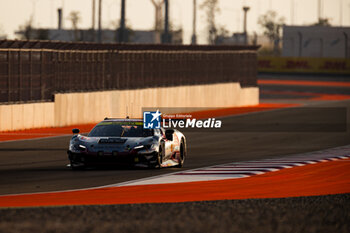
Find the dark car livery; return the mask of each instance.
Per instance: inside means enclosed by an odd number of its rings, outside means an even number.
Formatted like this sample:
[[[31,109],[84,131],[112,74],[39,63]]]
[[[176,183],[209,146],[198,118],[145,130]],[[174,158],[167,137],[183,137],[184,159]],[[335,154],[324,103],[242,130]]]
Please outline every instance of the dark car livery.
[[[173,166],[182,167],[187,153],[186,140],[185,136],[179,131],[175,129],[143,129],[143,120],[135,119],[107,119],[97,124],[90,132],[87,136],[80,135],[78,129],[73,129],[74,135],[70,141],[69,148],[67,152],[70,163],[71,169],[80,169],[88,166],[103,165],[125,164],[143,167],[164,167]]]

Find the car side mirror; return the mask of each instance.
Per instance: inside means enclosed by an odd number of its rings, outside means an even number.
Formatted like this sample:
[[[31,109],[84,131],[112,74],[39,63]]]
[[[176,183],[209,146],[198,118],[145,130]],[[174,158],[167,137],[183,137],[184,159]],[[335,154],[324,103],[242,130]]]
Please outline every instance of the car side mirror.
[[[172,129],[167,129],[165,132],[166,139],[170,141],[174,140],[173,139],[173,136],[174,130]]]
[[[72,128],[72,133],[75,134],[79,134],[80,132],[80,130],[76,128],[74,128],[73,130]]]

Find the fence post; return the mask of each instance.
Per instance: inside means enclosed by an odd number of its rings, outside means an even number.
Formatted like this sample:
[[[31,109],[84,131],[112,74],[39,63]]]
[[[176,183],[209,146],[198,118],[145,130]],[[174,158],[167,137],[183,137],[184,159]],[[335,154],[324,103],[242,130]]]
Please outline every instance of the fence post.
[[[44,88],[42,87],[46,85],[44,84],[43,83],[43,69],[44,65],[43,60],[44,62],[43,56],[43,52],[41,49],[40,54],[40,60],[41,64],[40,73],[40,91],[41,89],[40,94],[40,99],[43,100],[44,92]]]
[[[22,83],[23,83],[22,80],[23,77],[22,76],[23,71],[22,73],[22,51],[18,51],[18,62],[19,66],[18,77],[18,101],[22,101],[22,88],[23,90]]]
[[[104,52],[102,52],[101,56],[102,54],[102,88],[104,91],[105,87],[105,57],[106,53]]]
[[[33,100],[33,96],[32,83],[32,75],[33,77],[32,72],[33,74],[32,67],[32,52],[30,49],[29,54],[29,93],[30,91],[29,95],[29,99],[32,100]]]
[[[10,102],[11,100],[11,67],[12,69],[11,65],[10,56],[11,52],[8,50],[7,58],[8,64],[8,78],[7,82],[8,86],[8,96],[7,101]]]

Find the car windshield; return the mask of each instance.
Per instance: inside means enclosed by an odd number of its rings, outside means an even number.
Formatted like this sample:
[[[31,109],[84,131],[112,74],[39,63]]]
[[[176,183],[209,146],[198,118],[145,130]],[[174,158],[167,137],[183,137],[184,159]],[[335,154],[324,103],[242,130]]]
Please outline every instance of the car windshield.
[[[141,122],[101,122],[96,126],[92,129],[88,136],[91,137],[144,137],[153,136],[153,130],[149,129],[144,129],[143,127],[143,123]]]

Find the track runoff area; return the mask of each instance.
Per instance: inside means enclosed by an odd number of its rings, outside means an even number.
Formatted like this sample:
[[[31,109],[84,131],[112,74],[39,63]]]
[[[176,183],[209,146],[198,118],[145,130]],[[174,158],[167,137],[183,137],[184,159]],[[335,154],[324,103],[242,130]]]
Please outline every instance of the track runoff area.
[[[0,204],[3,216],[9,216],[13,207],[39,207],[76,206],[101,205],[155,203],[187,203],[192,206],[198,200],[204,209],[213,204],[218,209],[221,204],[217,200],[250,200],[260,199],[269,204],[268,198],[292,198],[293,202],[299,200],[291,197],[313,196],[341,194],[346,196],[322,196],[319,204],[324,205],[323,198],[327,199],[327,204],[339,201],[348,203],[350,188],[350,138],[349,127],[350,89],[347,81],[334,79],[334,77],[322,78],[307,76],[302,79],[288,76],[262,76],[259,81],[261,92],[261,104],[255,107],[226,109],[197,112],[199,118],[215,117],[231,128],[218,132],[184,131],[187,137],[189,150],[185,168],[181,169],[166,168],[158,171],[141,169],[131,170],[93,170],[73,172],[66,167],[67,162],[64,154],[69,138],[70,128],[32,130],[12,132],[4,132],[0,134],[1,163]],[[321,219],[318,230],[327,229],[324,224],[325,219]],[[344,216],[345,210],[339,209],[332,214]],[[93,125],[80,126],[87,132]],[[330,204],[329,212],[337,208]],[[157,208],[157,204],[153,204],[152,208]],[[4,222],[0,219],[0,228]],[[280,204],[284,199],[277,199]],[[277,126],[272,122],[280,122]],[[349,220],[348,214],[345,219]]]

